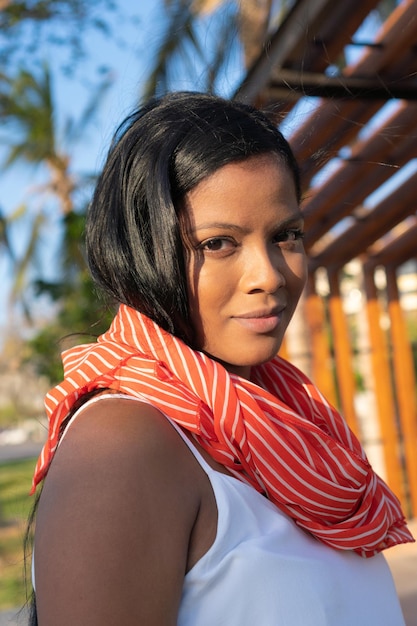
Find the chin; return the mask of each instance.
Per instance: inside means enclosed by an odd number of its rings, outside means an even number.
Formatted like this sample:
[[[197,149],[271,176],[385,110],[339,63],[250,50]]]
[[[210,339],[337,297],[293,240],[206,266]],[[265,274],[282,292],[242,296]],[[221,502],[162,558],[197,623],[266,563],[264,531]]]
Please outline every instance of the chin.
[[[251,341],[245,341],[249,346],[238,351],[229,349],[222,352],[220,350],[208,349],[209,346],[203,350],[207,356],[220,363],[230,372],[239,374],[240,371],[247,371],[251,368],[266,363],[276,357],[282,342],[282,338],[272,337],[264,337],[262,342],[257,341],[254,346]],[[240,341],[240,345],[244,345],[244,341]]]
[[[229,371],[236,371],[242,369],[249,369],[261,365],[270,361],[277,356],[278,351],[280,346],[272,352],[265,354],[254,355],[253,358],[246,358],[241,361],[235,361],[231,363],[220,361]]]
[[[254,350],[252,354],[246,355],[245,362],[246,360],[251,367],[263,364],[271,360],[276,357],[281,346],[282,340],[274,340],[266,349]]]

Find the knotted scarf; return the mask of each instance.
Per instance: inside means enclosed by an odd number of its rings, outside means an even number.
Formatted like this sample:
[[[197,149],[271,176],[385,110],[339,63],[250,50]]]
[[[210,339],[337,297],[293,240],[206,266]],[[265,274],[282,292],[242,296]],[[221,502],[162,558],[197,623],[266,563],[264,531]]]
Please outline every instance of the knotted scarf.
[[[387,547],[413,540],[406,526],[398,499],[372,469],[360,444],[342,418],[313,385],[297,368],[278,357],[267,363],[252,368],[250,381],[228,372],[223,366],[204,354],[193,350],[137,311],[122,305],[109,330],[94,343],[72,348],[63,353],[64,381],[46,395],[46,406],[49,419],[49,435],[36,467],[33,490],[45,475],[58,443],[61,424],[86,393],[103,388],[115,390],[144,399],[193,434],[202,447],[233,474],[263,493],[302,528],[333,548],[356,551],[363,556],[371,556]]]

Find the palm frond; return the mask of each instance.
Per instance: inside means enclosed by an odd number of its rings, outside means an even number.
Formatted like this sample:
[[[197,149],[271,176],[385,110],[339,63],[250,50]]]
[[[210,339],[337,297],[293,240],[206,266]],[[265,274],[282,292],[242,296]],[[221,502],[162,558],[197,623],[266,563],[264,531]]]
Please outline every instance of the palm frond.
[[[73,119],[68,121],[65,133],[65,139],[72,143],[80,139],[82,136],[86,128],[90,123],[96,114],[100,103],[114,82],[115,77],[112,73],[108,72],[107,73],[94,90],[85,108],[80,117],[76,120]]]
[[[235,13],[229,13],[221,22],[216,34],[213,46],[212,58],[207,60],[206,83],[206,90],[212,92],[216,92],[216,84],[221,73],[227,66],[234,48],[238,40],[238,15]]]
[[[26,304],[25,297],[25,293],[27,281],[28,268],[33,261],[35,254],[35,250],[39,240],[40,229],[44,222],[44,216],[40,212],[35,218],[32,225],[32,228],[26,249],[22,257],[16,261],[15,267],[14,280],[11,291],[11,302],[20,301],[24,309],[26,317],[30,322],[30,312],[29,308]]]
[[[9,228],[9,221],[0,210],[0,246],[3,246],[11,260],[13,261],[15,260],[14,253],[13,249],[10,243]]]
[[[172,63],[176,56],[182,55],[183,59],[191,58],[196,54],[201,58],[203,54],[199,41],[194,32],[195,20],[195,14],[191,11],[192,0],[167,0],[166,4],[168,11],[168,20],[164,35],[162,37],[160,45],[155,56],[155,62],[150,72],[143,91],[143,98],[147,99],[159,93],[166,91],[168,87],[169,70]]]
[[[0,115],[15,131],[16,139],[10,143],[9,153],[6,158],[7,167],[19,160],[25,160],[30,163],[38,162],[49,156],[54,155],[56,151],[55,145],[56,141],[53,114],[53,104],[51,78],[49,69],[46,64],[38,77],[24,69],[20,69],[14,79],[3,84],[0,100]]]

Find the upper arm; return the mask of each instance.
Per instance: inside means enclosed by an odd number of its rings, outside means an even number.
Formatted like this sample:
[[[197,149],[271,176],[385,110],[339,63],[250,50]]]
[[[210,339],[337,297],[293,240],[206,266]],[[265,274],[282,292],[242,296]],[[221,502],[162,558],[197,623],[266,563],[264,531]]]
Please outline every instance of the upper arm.
[[[189,460],[179,437],[167,420],[151,407],[127,400],[103,400],[88,407],[73,424],[58,450],[45,481],[37,515],[35,542],[35,574],[39,622],[41,626],[79,624],[92,626],[142,624],[163,626],[175,625],[186,566],[188,545],[192,527],[198,511],[198,495],[191,482]]]

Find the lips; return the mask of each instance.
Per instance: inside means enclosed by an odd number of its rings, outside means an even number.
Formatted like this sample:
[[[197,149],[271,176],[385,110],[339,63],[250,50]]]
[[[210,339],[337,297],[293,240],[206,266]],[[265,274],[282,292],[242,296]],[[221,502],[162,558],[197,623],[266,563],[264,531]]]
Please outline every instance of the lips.
[[[233,319],[242,326],[253,332],[260,333],[266,333],[273,332],[280,323],[283,308],[277,308],[266,310],[261,310],[250,312],[236,316],[233,316]]]

